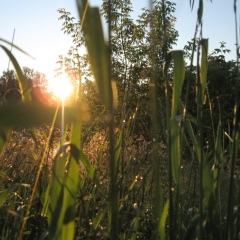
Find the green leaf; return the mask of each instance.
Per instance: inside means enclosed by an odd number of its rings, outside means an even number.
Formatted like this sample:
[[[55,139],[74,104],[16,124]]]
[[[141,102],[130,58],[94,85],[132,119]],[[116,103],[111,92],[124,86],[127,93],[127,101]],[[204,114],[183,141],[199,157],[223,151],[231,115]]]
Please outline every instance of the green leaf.
[[[198,16],[198,23],[200,24],[202,22],[203,8],[203,0],[199,0]]]
[[[201,67],[200,76],[201,76],[202,94],[202,102],[204,102],[204,97],[206,88],[207,78],[207,68],[208,58],[207,60],[208,54],[208,39],[202,39],[200,43],[201,43],[202,49]]]
[[[29,90],[28,84],[19,65],[16,59],[13,55],[5,46],[1,45],[0,46],[3,49],[10,59],[16,71],[18,78],[20,90],[23,98],[23,102],[30,102],[31,98]]]
[[[181,108],[181,104],[180,97],[181,95],[185,72],[185,67],[183,55],[183,51],[175,50],[177,51],[171,51],[167,54],[166,63],[164,67],[164,73],[166,77],[167,75],[167,71],[170,65],[171,60],[173,59],[174,63],[173,74],[173,86],[172,103],[172,107],[170,123],[169,127],[170,141],[169,145],[171,154],[172,167],[171,171],[172,169],[173,178],[176,183],[180,183],[181,176],[180,171],[180,142],[179,123],[176,115],[179,108]]]
[[[83,0],[78,2],[78,7],[79,13],[82,23],[82,27],[85,39],[90,61],[95,79],[96,80],[100,96],[103,102],[107,107],[111,108],[113,105],[113,96],[110,75],[110,65],[109,50],[107,45],[104,40],[104,37],[99,10],[98,8],[89,7],[85,15],[85,11],[87,4],[87,0]]]
[[[62,239],[63,220],[64,218],[66,207],[64,204],[64,186],[65,170],[65,166],[67,159],[67,154],[61,149],[58,154],[58,155],[62,155],[60,156],[55,158],[53,167],[53,171],[52,176],[50,181],[49,200],[48,218],[49,224],[49,239]]]
[[[218,129],[216,139],[215,148],[214,165],[214,191],[215,197],[217,196],[218,186],[219,172],[219,168],[223,153],[222,134],[222,125],[220,120],[219,122]]]
[[[212,172],[209,168],[207,159],[206,155],[204,155],[203,160],[203,173],[202,182],[204,197],[204,202],[206,207],[209,206],[210,197],[213,195],[213,176]]]
[[[185,70],[185,66],[184,62],[183,51],[181,50],[177,50],[173,51],[170,51],[167,55],[166,63],[164,67],[164,72],[165,76],[167,75],[167,71],[170,65],[172,58],[174,62],[173,75],[173,87],[172,106],[172,110],[171,115],[172,117],[175,116],[179,107],[180,102],[180,98],[182,90],[183,82],[184,82]]]
[[[30,185],[28,184],[23,184],[17,183],[10,186],[10,187],[3,191],[3,192],[0,196],[0,207],[2,206],[7,199],[8,198],[10,197],[12,193],[17,189],[15,188],[22,187],[30,187]]]
[[[49,201],[49,239],[73,239],[74,235],[75,208],[77,196],[78,180],[78,176],[79,150],[75,145],[70,143],[65,143],[67,144],[62,145],[55,159],[54,163],[52,176],[51,178],[49,194],[50,194]]]
[[[171,147],[170,152],[171,150],[172,171],[173,178],[175,182],[175,183],[179,184],[181,180],[181,176],[180,159],[180,155],[181,157],[180,150],[180,132],[179,123],[176,118],[171,118],[170,121],[170,135]]]
[[[172,117],[176,115],[178,107],[179,107],[181,93],[184,80],[185,70],[185,66],[184,62],[183,51],[172,51],[173,58],[174,62],[173,83],[173,88],[172,107]]]
[[[99,211],[97,215],[93,220],[93,229],[96,230],[99,225],[101,221],[104,217],[105,215],[106,217],[107,208],[102,209],[104,210]]]
[[[14,46],[13,47],[21,52],[26,55],[33,59],[36,59],[29,54],[14,44],[13,43],[6,40],[2,38],[0,38],[0,41],[10,45],[10,46]]]
[[[39,104],[23,104],[19,105],[17,104],[15,105],[6,105],[0,106],[0,127],[4,128],[15,127],[31,127],[49,123],[51,123],[56,110],[57,108]],[[81,120],[83,115],[86,114],[81,108],[71,107],[65,107],[65,121],[66,123],[70,122],[79,121]],[[59,112],[57,116],[56,123],[60,125],[61,123],[61,113]]]
[[[83,152],[84,151],[80,150],[80,161],[83,165],[85,169],[86,170],[88,175],[93,182],[98,188],[98,190],[104,194],[105,194],[103,189],[102,188],[102,187],[98,180],[95,169],[92,167],[87,157]]]
[[[162,215],[161,215],[158,228],[159,228],[160,235],[160,239],[165,239],[165,234],[166,230],[165,232],[166,221],[168,213],[169,207],[169,199],[168,199],[164,207]]]

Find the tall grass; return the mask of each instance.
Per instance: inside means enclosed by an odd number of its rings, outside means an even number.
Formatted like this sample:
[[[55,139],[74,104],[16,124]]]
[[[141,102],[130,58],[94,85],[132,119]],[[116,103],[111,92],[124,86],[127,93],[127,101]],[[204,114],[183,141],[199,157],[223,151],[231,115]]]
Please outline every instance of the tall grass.
[[[115,125],[115,116],[117,109],[117,89],[111,73],[111,28],[109,28],[109,39],[108,44],[104,39],[99,10],[88,5],[88,0],[78,0],[77,4],[90,61],[100,98],[106,110],[105,122],[106,130],[103,129],[87,138],[93,127],[84,132],[84,115],[88,114],[84,109],[80,83],[78,93],[73,105],[65,109],[66,127],[63,135],[55,137],[56,126],[61,123],[61,114],[58,108],[35,105],[31,102],[31,96],[25,79],[18,63],[6,46],[0,45],[12,62],[17,73],[23,98],[22,105],[0,106],[0,123],[1,128],[0,143],[1,158],[3,162],[0,177],[0,212],[6,215],[6,222],[0,222],[2,229],[0,233],[2,239],[138,239],[237,239],[240,233],[239,190],[235,184],[236,162],[238,158],[239,135],[238,96],[235,104],[232,139],[230,156],[231,160],[229,181],[228,200],[223,203],[221,196],[223,191],[221,184],[223,156],[223,135],[221,114],[214,139],[213,160],[204,145],[203,130],[204,126],[203,109],[207,92],[207,84],[208,40],[202,37],[202,28],[203,0],[199,0],[198,14],[193,48],[197,47],[197,67],[195,96],[197,108],[196,119],[188,113],[189,83],[184,97],[183,92],[185,74],[184,51],[174,50],[167,52],[163,45],[165,60],[162,73],[164,80],[166,105],[167,139],[166,145],[157,141],[157,133],[159,129],[156,86],[159,77],[154,68],[149,84],[150,104],[152,116],[151,142],[147,142],[139,136],[138,139],[134,139],[133,133],[137,108],[128,119],[126,112],[122,111],[124,123],[120,127]],[[31,148],[30,158],[34,166],[28,175],[16,172],[22,167],[19,160],[27,162],[27,154],[22,157],[18,147],[23,145],[24,139],[31,142],[35,147]],[[154,48],[156,39],[152,30],[152,40],[151,65],[155,67],[156,61]],[[165,1],[162,0],[162,13],[165,17]],[[43,123],[48,125],[47,133],[43,134]],[[190,154],[185,157],[183,149],[187,147]],[[109,19],[111,19],[111,1],[109,1]],[[236,0],[234,0],[234,12],[237,17]],[[165,39],[166,45],[166,24],[163,24]],[[29,133],[19,141],[17,137],[24,134]],[[192,66],[195,53],[193,49],[191,59]],[[79,69],[79,81],[81,84],[81,69]],[[170,79],[170,70],[174,76]],[[12,229],[9,221],[15,225]],[[193,8],[194,1],[189,1]],[[137,147],[135,141],[140,142]],[[5,179],[8,174],[10,179]]]

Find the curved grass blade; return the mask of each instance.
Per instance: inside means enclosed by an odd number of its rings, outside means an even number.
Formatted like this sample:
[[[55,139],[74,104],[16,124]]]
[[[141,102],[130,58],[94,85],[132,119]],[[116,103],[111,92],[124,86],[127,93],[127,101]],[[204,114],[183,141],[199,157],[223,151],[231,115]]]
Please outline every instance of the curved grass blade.
[[[51,107],[46,105],[38,104],[23,104],[19,105],[17,104],[15,105],[6,105],[0,106],[0,127],[6,128],[13,127],[27,127],[36,126],[44,124],[51,123],[57,107]],[[65,107],[65,122],[68,123],[76,121],[84,120],[87,113],[80,108],[72,107]],[[60,126],[61,122],[61,114],[59,111],[56,118],[56,124]]]
[[[98,189],[102,194],[106,194],[105,193],[101,185],[98,180],[95,169],[92,167],[87,157],[83,152],[84,151],[80,150],[80,161],[83,165],[88,175],[93,182],[98,188]]]
[[[21,52],[26,55],[33,59],[36,59],[25,51],[23,50],[22,49],[11,42],[8,41],[2,38],[0,38],[0,41],[8,44],[11,46],[13,46],[13,47]]]
[[[172,175],[175,182],[175,183],[179,184],[181,180],[181,176],[180,159],[180,128],[178,120],[175,118],[171,118],[170,121],[170,127],[171,129],[170,134],[170,138],[171,144],[170,142],[171,150],[170,148],[171,152],[172,169]]]
[[[169,205],[169,199],[168,199],[164,207],[163,212],[160,219],[158,228],[159,228],[158,230],[160,234],[160,239],[165,239],[165,230],[166,220],[168,215]]]
[[[179,159],[180,153],[180,137],[179,130],[180,132],[179,124],[176,118],[176,115],[181,103],[180,98],[182,90],[183,82],[184,82],[185,68],[183,53],[183,51],[179,50],[175,50],[177,51],[170,51],[167,55],[166,64],[164,70],[165,77],[167,75],[167,71],[170,65],[171,60],[173,59],[174,63],[173,76],[173,84],[172,105],[171,116],[169,128],[170,141],[169,145],[170,147],[172,166],[171,172],[172,171],[173,178],[176,183],[180,183],[180,157]]]
[[[5,52],[8,56],[12,63],[16,71],[18,77],[19,85],[23,100],[23,102],[30,102],[31,100],[31,96],[29,90],[28,84],[19,65],[15,57],[14,56],[5,46],[1,45],[0,46]]]
[[[0,207],[1,207],[10,195],[11,193],[15,191],[16,188],[21,187],[30,187],[30,185],[28,184],[23,184],[17,183],[10,186],[10,187],[3,191],[3,192],[0,196]]]
[[[53,173],[50,184],[49,192],[50,196],[49,199],[49,203],[45,199],[45,203],[49,205],[48,213],[49,217],[49,235],[50,239],[74,239],[75,219],[75,209],[77,197],[78,182],[79,176],[79,159],[85,168],[90,178],[97,186],[99,191],[103,193],[102,188],[98,180],[94,169],[91,165],[87,158],[84,154],[75,144],[71,143],[67,143],[62,146],[57,155],[53,168]],[[76,126],[74,129],[76,130]]]
[[[174,62],[173,79],[173,87],[172,106],[172,114],[171,112],[172,117],[175,116],[179,107],[180,101],[180,96],[182,91],[183,81],[184,83],[185,67],[183,53],[183,51],[179,50],[175,50],[177,51],[172,51],[168,54],[171,54]]]
[[[96,80],[100,96],[104,104],[109,108],[111,108],[113,104],[113,96],[111,83],[109,73],[109,51],[104,39],[103,31],[101,21],[99,10],[98,8],[89,7],[86,15],[84,11],[87,5],[87,0],[77,1],[78,4],[79,14],[83,22],[82,27],[89,55],[90,61],[95,79]]]

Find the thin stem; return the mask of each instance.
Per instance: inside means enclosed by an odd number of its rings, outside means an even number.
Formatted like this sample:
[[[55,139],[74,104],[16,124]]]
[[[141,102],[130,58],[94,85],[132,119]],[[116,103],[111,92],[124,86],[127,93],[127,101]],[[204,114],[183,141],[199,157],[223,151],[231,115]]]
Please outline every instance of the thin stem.
[[[54,127],[59,109],[60,104],[59,103],[56,109],[52,124],[50,130],[50,131],[46,144],[44,153],[40,162],[37,174],[33,188],[33,189],[29,202],[25,216],[24,216],[22,225],[18,239],[18,240],[22,240],[23,238],[23,234],[26,224],[28,217],[29,216],[33,201],[37,187],[42,170],[44,162],[44,161],[46,158],[51,140],[52,135],[54,128]]]
[[[200,226],[199,236],[199,240],[203,239],[203,199],[204,195],[203,188],[203,160],[204,162],[203,155],[203,110],[202,93],[203,89],[202,88],[200,73],[200,43],[198,43],[197,58],[197,116],[198,136],[198,152],[200,167],[200,201],[199,205],[200,215],[200,221],[199,228]],[[200,38],[201,40],[202,35],[201,31],[200,34]],[[201,28],[202,30],[202,25]]]
[[[111,239],[119,239],[119,223],[118,202],[118,187],[117,182],[118,168],[117,163],[115,157],[115,146],[114,141],[115,143],[114,124],[114,114],[113,101],[110,102],[108,111],[109,117],[109,121],[108,125],[109,129],[109,153],[110,157],[109,161],[110,175],[110,204],[111,210],[110,208],[111,216]],[[108,29],[109,51],[109,80],[111,83],[112,73],[112,63],[111,34],[111,30],[112,26],[111,15],[112,9],[111,0],[108,0],[108,18],[109,20],[108,25]]]
[[[237,157],[238,153],[239,135],[239,130],[238,132],[239,126],[239,96],[238,91],[239,93],[239,89],[237,86],[236,93],[236,97],[234,109],[233,129],[233,133],[232,137],[233,141],[232,147],[231,162],[230,176],[229,185],[229,189],[228,204],[227,215],[226,226],[225,230],[224,239],[233,239],[234,232],[233,225],[233,217],[234,199],[235,191],[234,184],[235,164]],[[237,0],[234,0],[234,4],[235,24],[236,46],[237,70],[237,79],[239,79],[239,53],[238,36],[238,32],[237,11]]]

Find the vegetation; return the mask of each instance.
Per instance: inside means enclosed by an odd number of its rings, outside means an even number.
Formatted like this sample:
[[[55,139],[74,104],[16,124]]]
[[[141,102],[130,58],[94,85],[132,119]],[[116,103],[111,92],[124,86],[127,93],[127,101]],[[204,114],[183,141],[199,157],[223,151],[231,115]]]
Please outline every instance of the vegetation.
[[[131,19],[132,6],[130,0],[116,1],[103,0],[101,12],[108,24],[108,42],[105,41],[98,8],[91,8],[86,0],[77,1],[81,22],[76,22],[69,12],[59,8],[60,19],[63,23],[63,32],[71,36],[73,44],[67,56],[60,56],[58,74],[67,73],[76,90],[76,94],[66,101],[64,106],[46,91],[47,80],[43,75],[28,68],[21,69],[17,61],[7,48],[0,45],[9,57],[16,71],[8,70],[0,78],[1,91],[0,122],[0,233],[1,239],[220,239],[238,239],[240,235],[240,219],[238,173],[239,119],[239,70],[238,61],[226,61],[225,55],[229,52],[224,42],[209,55],[208,50],[208,40],[201,36],[202,22],[203,0],[199,0],[198,16],[195,36],[182,51],[171,50],[177,40],[178,34],[174,27],[174,19],[175,4],[169,1],[155,1],[151,5],[151,9],[143,9],[141,15],[135,20]],[[88,54],[80,55],[79,48],[87,46]],[[236,16],[236,1],[234,1],[234,13]],[[197,3],[190,1],[190,7]],[[193,63],[195,56],[197,61]]]

